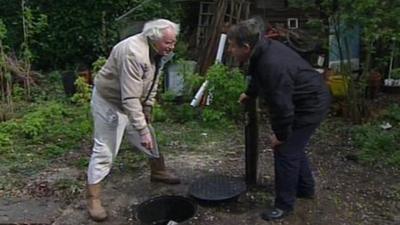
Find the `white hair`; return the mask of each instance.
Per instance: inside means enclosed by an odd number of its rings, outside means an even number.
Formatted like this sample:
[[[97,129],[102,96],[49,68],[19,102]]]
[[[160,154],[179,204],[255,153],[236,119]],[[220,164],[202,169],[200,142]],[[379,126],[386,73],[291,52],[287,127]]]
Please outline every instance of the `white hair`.
[[[164,19],[157,19],[145,23],[143,28],[142,33],[151,40],[156,41],[162,38],[163,37],[163,33],[162,31],[168,28],[172,28],[174,32],[175,30],[176,35],[178,35],[180,30],[180,28],[179,24],[177,24],[168,20]]]

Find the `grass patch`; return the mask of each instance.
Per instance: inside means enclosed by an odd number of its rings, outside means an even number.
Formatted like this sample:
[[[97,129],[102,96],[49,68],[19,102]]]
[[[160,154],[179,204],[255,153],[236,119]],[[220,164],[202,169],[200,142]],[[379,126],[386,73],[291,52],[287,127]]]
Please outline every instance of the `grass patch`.
[[[360,160],[369,164],[381,164],[388,165],[400,168],[400,142],[397,140],[400,140],[400,106],[395,104],[388,108],[386,112],[377,120],[373,122],[359,126],[354,127],[353,132],[353,139],[355,144],[360,150]],[[380,126],[386,123],[391,123],[392,128],[388,129],[384,129]]]
[[[199,121],[193,121],[184,124],[174,123],[155,123],[154,125],[158,141],[162,151],[169,151],[179,153],[183,151],[192,152],[202,152],[213,151],[224,148],[223,144],[228,140],[232,140],[240,142],[244,138],[242,132],[238,132],[238,125],[225,123],[225,126],[215,127],[208,126],[207,123],[203,123]]]
[[[8,175],[0,177],[0,183],[5,183],[8,178],[17,176],[26,177],[33,175],[50,165],[52,160],[59,158],[69,151],[77,149],[84,138],[88,138],[92,132],[92,123],[86,107],[73,105],[65,102],[50,101],[39,104],[35,104],[35,107],[31,107],[24,116],[7,121],[0,124],[0,140],[2,147],[0,150],[0,173]],[[0,190],[7,187],[3,185]]]

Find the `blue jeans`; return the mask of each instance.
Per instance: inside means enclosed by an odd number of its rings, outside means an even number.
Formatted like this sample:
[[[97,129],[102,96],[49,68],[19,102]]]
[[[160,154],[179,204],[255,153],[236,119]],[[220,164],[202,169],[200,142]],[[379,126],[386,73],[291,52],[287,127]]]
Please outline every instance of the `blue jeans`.
[[[276,194],[275,203],[275,207],[288,211],[293,211],[297,193],[309,195],[314,194],[315,188],[315,182],[310,168],[308,159],[304,149],[308,143],[311,136],[319,125],[319,123],[295,129],[286,141],[282,144],[278,146],[274,152],[275,172],[275,190]]]

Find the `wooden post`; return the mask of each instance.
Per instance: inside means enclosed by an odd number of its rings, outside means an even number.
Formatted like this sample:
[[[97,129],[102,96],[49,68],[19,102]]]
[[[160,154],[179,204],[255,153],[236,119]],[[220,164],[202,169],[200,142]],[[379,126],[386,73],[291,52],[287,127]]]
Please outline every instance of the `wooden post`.
[[[257,99],[250,99],[245,105],[245,123],[246,121],[245,128],[245,163],[246,181],[247,185],[255,185],[257,182],[257,178],[258,156],[258,132],[257,109],[256,105]]]

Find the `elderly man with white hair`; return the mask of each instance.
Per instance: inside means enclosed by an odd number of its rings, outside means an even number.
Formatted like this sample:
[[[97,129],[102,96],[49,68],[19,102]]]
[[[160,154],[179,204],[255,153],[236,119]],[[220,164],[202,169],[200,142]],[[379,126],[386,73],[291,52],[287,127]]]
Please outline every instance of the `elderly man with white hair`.
[[[91,105],[94,122],[94,144],[88,170],[88,208],[89,214],[93,220],[100,221],[107,219],[107,214],[101,203],[101,187],[100,182],[109,174],[113,161],[118,153],[121,142],[124,134],[133,147],[149,156],[151,172],[151,181],[157,181],[176,185],[181,182],[177,176],[166,170],[163,157],[159,152],[153,129],[150,124],[150,118],[151,110],[155,100],[160,71],[166,62],[171,59],[176,42],[176,37],[179,33],[179,25],[164,19],[157,19],[146,23],[142,32],[123,40],[114,46],[106,63],[96,75]]]

